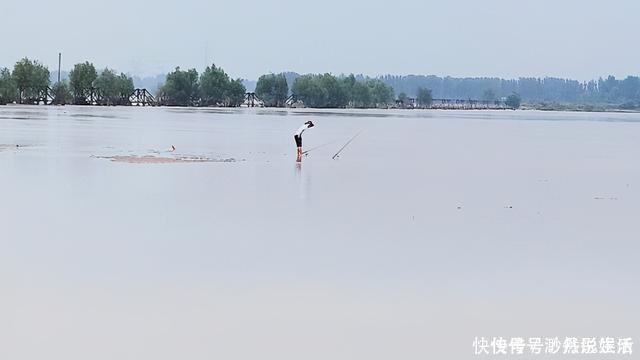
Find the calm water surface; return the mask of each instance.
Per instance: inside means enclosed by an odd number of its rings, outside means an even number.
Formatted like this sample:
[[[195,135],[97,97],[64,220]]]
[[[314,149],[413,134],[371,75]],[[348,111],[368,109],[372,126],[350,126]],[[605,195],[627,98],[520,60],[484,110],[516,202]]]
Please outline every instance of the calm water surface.
[[[378,359],[473,358],[473,336],[633,336],[640,341],[638,215],[640,211],[640,114],[527,112],[401,111],[322,111],[314,110],[46,107],[4,106],[0,108],[0,200],[0,358],[33,360],[43,348],[55,359],[250,359],[258,352],[266,359]],[[199,157],[236,160],[232,162],[136,164],[109,161],[109,156]],[[305,149],[316,148],[297,166],[292,132],[308,119],[317,124],[304,135]],[[360,134],[335,161],[330,157],[359,130]]]

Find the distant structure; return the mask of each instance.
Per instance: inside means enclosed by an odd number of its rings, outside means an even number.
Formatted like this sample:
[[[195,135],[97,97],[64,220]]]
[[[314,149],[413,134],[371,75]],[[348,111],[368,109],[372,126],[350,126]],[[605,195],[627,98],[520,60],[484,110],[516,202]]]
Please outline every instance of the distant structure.
[[[417,103],[415,98],[407,98],[407,99],[406,103],[398,98],[395,102],[395,108],[406,109],[413,109],[418,107]]]
[[[285,106],[291,108],[304,108],[305,106],[303,101],[298,99],[295,94],[292,93],[285,101]]]
[[[60,83],[61,79],[61,53],[59,53],[58,71],[57,82],[58,83]]]
[[[505,100],[480,100],[466,99],[468,100],[460,99],[433,99],[430,108],[433,109],[448,109],[471,110],[489,109],[504,110],[508,109]]]
[[[255,92],[246,92],[245,97],[243,104],[244,105],[248,107],[262,107],[264,106],[264,102],[260,99],[258,97]]]
[[[146,89],[135,89],[133,93],[120,99],[112,105],[139,106],[157,106],[162,104]],[[39,104],[50,105],[54,103],[54,98],[55,98],[53,89],[49,86],[39,91],[35,98],[27,99],[25,103],[30,104]],[[105,104],[99,88],[91,88],[88,95],[85,100],[85,105],[103,105]]]
[[[140,106],[154,106],[159,105],[159,103],[150,92],[146,89],[135,89],[133,93],[128,98],[129,105]]]

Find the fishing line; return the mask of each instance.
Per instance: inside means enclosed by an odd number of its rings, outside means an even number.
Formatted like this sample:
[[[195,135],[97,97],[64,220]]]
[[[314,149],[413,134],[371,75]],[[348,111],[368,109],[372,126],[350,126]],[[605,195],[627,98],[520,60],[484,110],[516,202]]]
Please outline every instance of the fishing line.
[[[361,130],[357,133],[342,146],[343,147],[339,149],[337,153],[333,155],[332,159],[334,159],[339,156],[339,155],[352,141],[364,131],[364,130],[365,129]]]

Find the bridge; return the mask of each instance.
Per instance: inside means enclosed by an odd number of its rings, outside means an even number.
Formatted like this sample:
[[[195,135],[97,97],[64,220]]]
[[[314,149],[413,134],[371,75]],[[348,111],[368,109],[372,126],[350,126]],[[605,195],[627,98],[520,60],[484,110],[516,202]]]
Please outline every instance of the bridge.
[[[246,92],[245,97],[243,104],[244,105],[248,107],[254,107],[258,106],[259,107],[263,107],[264,105],[264,101],[259,98],[256,94],[255,92]]]
[[[140,106],[158,106],[166,104],[165,100],[161,97],[156,97],[150,93],[147,89],[136,88],[129,96],[115,99],[106,99],[99,88],[92,87],[88,90],[87,94],[84,98],[73,102],[89,105],[117,105]],[[22,103],[27,104],[41,104],[50,105],[55,104],[55,93],[52,87],[48,86],[39,92],[36,97],[23,99]],[[265,107],[265,102],[257,96],[255,92],[246,92],[242,105],[249,107]],[[295,95],[290,95],[285,102],[285,106],[289,106],[297,102]]]
[[[99,88],[90,88],[86,96],[78,102],[88,105],[115,105],[138,106],[158,106],[166,104],[162,97],[155,97],[146,89],[137,88],[128,96],[112,99],[106,99]],[[452,109],[465,110],[488,109],[504,110],[509,108],[504,100],[485,100],[463,99],[433,99],[431,105],[427,107],[420,106],[417,102],[415,98],[409,98],[406,104],[399,100],[396,100],[394,108],[409,108]],[[54,90],[48,86],[46,88],[37,93],[35,97],[25,99],[22,103],[31,104],[43,104],[50,105],[55,103],[55,97]],[[257,96],[255,92],[246,92],[242,105],[249,107],[265,107],[265,102]],[[284,102],[284,107],[298,107],[305,106],[298,99],[295,94],[291,94]]]
[[[129,96],[125,96],[112,99],[106,99],[99,88],[93,88],[92,86],[89,90],[87,95],[80,102],[86,105],[121,105],[144,106],[157,106],[161,103],[146,89],[135,89]],[[56,103],[55,93],[52,87],[48,86],[47,87],[39,91],[35,97],[25,99],[20,103],[27,104],[40,104],[51,105]]]

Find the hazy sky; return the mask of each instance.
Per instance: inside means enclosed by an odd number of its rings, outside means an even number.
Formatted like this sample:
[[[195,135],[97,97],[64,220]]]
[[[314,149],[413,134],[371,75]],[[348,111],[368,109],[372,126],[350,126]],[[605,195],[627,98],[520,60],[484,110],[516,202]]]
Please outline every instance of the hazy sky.
[[[413,0],[399,2],[338,0],[310,1],[277,0],[211,1],[198,0],[166,1],[128,1],[33,0],[29,6],[17,1],[3,2],[0,14],[0,28],[3,38],[0,50],[0,66],[10,66],[23,56],[38,58],[53,70],[57,67],[57,52],[63,52],[63,69],[69,69],[73,63],[88,60],[100,67],[109,66],[121,71],[149,75],[166,72],[176,66],[202,68],[206,59],[223,67],[234,77],[255,78],[263,73],[283,71],[382,74],[428,74],[462,76],[560,76],[584,80],[607,74],[622,76],[640,73],[640,49],[637,45],[637,23],[640,6],[638,0],[577,1],[458,0],[454,2]]]

